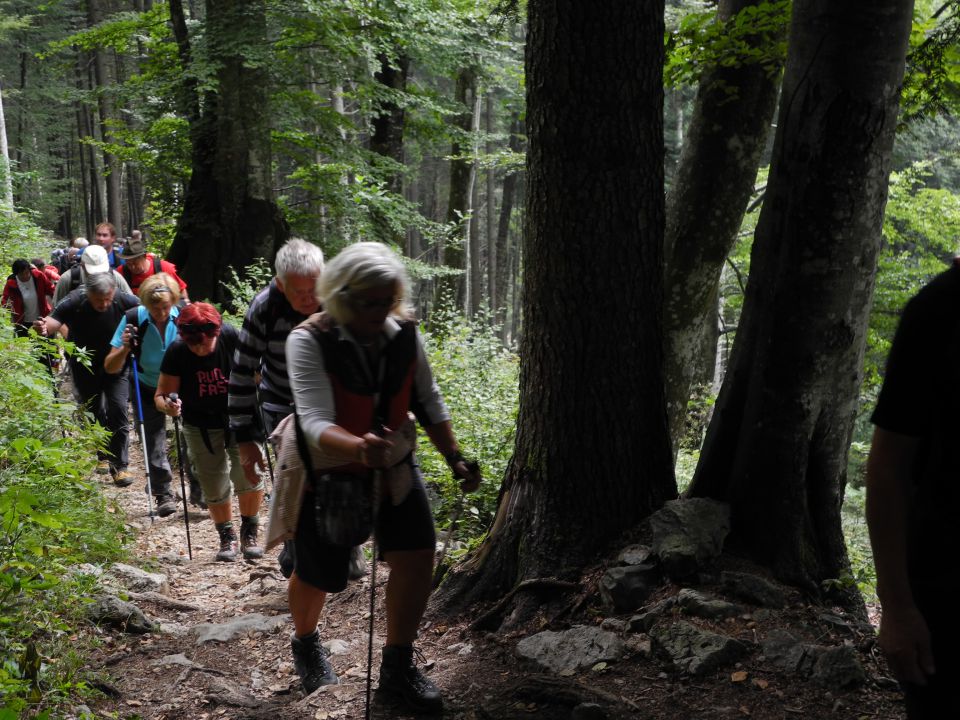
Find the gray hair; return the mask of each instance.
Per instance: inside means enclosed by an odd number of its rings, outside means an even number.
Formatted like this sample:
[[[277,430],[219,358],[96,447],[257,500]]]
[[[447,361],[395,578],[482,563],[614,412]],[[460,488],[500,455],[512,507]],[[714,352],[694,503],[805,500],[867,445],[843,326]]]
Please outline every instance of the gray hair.
[[[389,314],[398,319],[409,319],[413,317],[413,313],[406,300],[409,293],[410,282],[405,268],[398,254],[386,245],[376,242],[362,242],[347,246],[328,264],[317,285],[319,299],[325,311],[339,324],[349,323],[355,317],[350,300],[353,293],[360,291],[392,285],[396,287],[397,302]]]
[[[276,273],[281,279],[285,279],[292,275],[301,276],[318,276],[324,271],[324,260],[322,251],[318,246],[298,238],[291,238],[281,248],[276,255],[275,262]]]
[[[72,246],[78,249],[87,247],[89,245],[89,241],[83,237],[77,237],[73,242]]]
[[[113,270],[105,273],[87,274],[85,284],[86,290],[88,294],[104,295],[117,289],[117,284]]]

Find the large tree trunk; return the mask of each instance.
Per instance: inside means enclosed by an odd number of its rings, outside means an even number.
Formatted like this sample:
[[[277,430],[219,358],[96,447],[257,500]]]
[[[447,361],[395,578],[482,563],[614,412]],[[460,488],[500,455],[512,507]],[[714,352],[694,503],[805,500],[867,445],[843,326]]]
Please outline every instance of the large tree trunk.
[[[450,603],[498,596],[525,579],[549,576],[572,579],[626,529],[675,495],[661,373],[661,336],[663,204],[662,72],[663,3],[591,3],[530,1],[527,49],[528,209],[525,231],[524,327],[521,351],[520,407],[515,449],[502,489],[495,528],[462,570],[447,581],[444,597]],[[512,619],[523,619],[523,603]]]
[[[911,3],[894,0],[852,4],[823,0],[805,0],[794,5],[789,51],[772,166],[764,205],[756,233],[746,299],[730,365],[689,494],[730,501],[733,513],[731,542],[771,567],[779,577],[814,590],[823,579],[838,577],[849,567],[840,522],[847,454],[857,403],[869,309],[871,301],[911,15]]]
[[[668,199],[665,243],[664,362],[668,413],[675,450],[682,431],[690,390],[696,376],[713,357],[705,358],[702,352],[705,336],[716,327],[717,294],[722,266],[735,241],[754,183],[774,111],[780,72],[751,63],[744,56],[740,65],[708,68],[701,77],[688,133]],[[744,8],[760,4],[760,0],[720,0],[716,22],[727,23]],[[783,40],[779,37],[752,37],[751,42],[756,47]]]
[[[272,260],[278,247],[288,235],[288,228],[273,200],[268,99],[268,75],[262,62],[247,62],[246,55],[260,57],[267,51],[265,7],[263,1],[206,0],[206,26],[211,59],[218,64],[217,91],[205,98],[203,114],[192,122],[193,168],[170,257],[178,264],[194,298],[225,299],[221,281],[227,278],[229,265],[240,271],[260,256]],[[190,46],[178,37],[181,54]],[[175,32],[180,22],[174,21]]]

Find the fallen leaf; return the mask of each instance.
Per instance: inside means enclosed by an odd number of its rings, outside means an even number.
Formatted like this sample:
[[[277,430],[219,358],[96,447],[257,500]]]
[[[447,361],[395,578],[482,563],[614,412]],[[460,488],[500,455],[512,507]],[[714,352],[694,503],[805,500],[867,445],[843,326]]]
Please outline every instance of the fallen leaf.
[[[607,662],[597,662],[591,669],[592,671],[597,672],[604,670],[608,667]]]
[[[769,686],[769,682],[767,680],[760,678],[753,678],[753,684],[761,689],[765,689]]]
[[[750,716],[751,714],[749,709],[745,706],[740,706],[738,709],[741,714],[746,716]]]
[[[747,678],[749,674],[745,671],[737,671],[731,674],[731,681],[736,683],[744,682]]]
[[[329,716],[328,712],[323,710],[318,710],[314,716],[314,720],[328,720]]]

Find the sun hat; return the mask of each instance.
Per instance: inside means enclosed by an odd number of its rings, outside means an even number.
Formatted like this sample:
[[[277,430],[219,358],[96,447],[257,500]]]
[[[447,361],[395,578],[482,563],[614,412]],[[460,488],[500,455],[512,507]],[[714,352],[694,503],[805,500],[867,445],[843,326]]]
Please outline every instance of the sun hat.
[[[106,250],[102,246],[96,245],[89,245],[84,251],[81,257],[84,270],[89,275],[102,274],[110,271],[110,266]]]

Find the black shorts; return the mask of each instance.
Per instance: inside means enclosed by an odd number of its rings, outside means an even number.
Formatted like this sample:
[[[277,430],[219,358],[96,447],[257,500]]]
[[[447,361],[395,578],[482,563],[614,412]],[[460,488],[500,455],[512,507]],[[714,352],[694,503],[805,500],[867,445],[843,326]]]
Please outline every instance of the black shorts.
[[[414,466],[414,482],[409,494],[401,504],[395,507],[387,497],[381,504],[378,512],[375,533],[378,550],[382,553],[397,551],[433,550],[437,541],[431,512],[425,488],[418,468]],[[347,585],[351,548],[331,545],[321,542],[317,537],[314,515],[314,494],[308,490],[304,495],[294,540],[295,552],[295,571],[299,579],[308,584],[326,592],[341,592]]]

